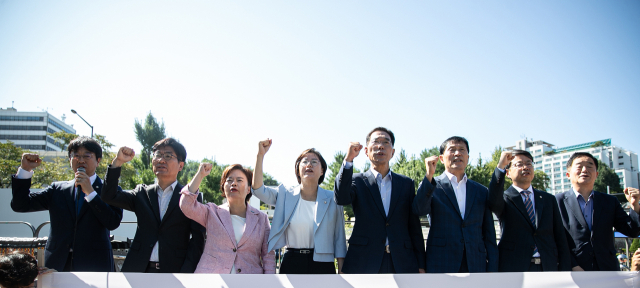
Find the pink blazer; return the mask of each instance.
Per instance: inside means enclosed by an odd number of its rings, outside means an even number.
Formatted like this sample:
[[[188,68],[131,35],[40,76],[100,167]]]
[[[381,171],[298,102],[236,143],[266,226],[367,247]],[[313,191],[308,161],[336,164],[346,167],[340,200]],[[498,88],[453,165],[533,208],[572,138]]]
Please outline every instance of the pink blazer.
[[[196,201],[198,193],[190,193],[186,185],[182,190],[179,206],[187,217],[206,227],[207,237],[204,251],[194,273],[206,273],[229,274],[235,263],[236,274],[275,274],[275,251],[268,251],[268,238],[270,231],[270,226],[267,215],[249,205],[247,208],[245,229],[240,241],[236,244],[228,203],[218,206],[213,203],[202,204]]]

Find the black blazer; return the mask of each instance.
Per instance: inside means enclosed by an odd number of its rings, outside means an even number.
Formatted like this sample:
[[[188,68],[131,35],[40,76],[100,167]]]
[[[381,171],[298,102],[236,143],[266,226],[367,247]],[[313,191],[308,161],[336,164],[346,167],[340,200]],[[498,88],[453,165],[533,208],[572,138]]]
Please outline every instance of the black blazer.
[[[119,227],[123,214],[122,209],[107,205],[101,198],[102,182],[98,176],[92,185],[97,194],[90,202],[84,202],[77,217],[74,196],[74,181],[53,182],[50,186],[39,192],[30,192],[31,179],[19,179],[12,177],[12,195],[11,208],[16,212],[33,212],[47,210],[49,211],[51,225],[50,232],[45,249],[45,266],[62,272],[65,265],[71,248],[73,252],[72,271],[109,272],[115,271],[109,230],[113,230]]]
[[[430,229],[427,242],[426,253],[426,273],[457,273],[462,265],[463,251],[466,251],[467,266],[470,272],[496,272],[498,268],[498,251],[493,216],[486,204],[488,195],[487,188],[476,182],[468,179],[466,185],[465,215],[463,220],[455,193],[448,177],[444,174],[433,178],[431,182],[424,178],[419,187],[413,205],[413,212],[419,215],[430,215]]]
[[[343,166],[336,178],[334,189],[335,198],[338,205],[352,205],[356,220],[352,234],[348,242],[349,246],[343,265],[342,272],[347,273],[378,273],[380,269],[384,255],[386,238],[388,237],[391,256],[396,273],[418,273],[418,268],[424,268],[425,259],[424,240],[418,215],[411,214],[411,207],[415,193],[415,188],[413,180],[405,176],[392,172],[392,189],[388,216],[386,216],[378,186],[372,172],[353,174],[353,168],[347,169]]]
[[[626,213],[618,200],[614,196],[594,191],[593,200],[592,231],[590,231],[579,206],[575,192],[571,190],[555,195],[560,211],[566,232],[568,243],[572,257],[572,267],[579,266],[586,271],[594,270],[593,264],[596,263],[600,271],[619,271],[620,267],[616,257],[616,251],[614,247],[614,233],[613,228],[629,237],[637,237],[640,233],[640,220],[638,214],[631,208],[630,215]]]
[[[496,168],[492,177],[489,187],[489,197],[488,204],[491,210],[499,218],[502,231],[501,241],[498,245],[499,251],[499,272],[527,272],[531,263],[535,244],[537,246],[543,271],[571,271],[571,258],[560,213],[554,196],[546,192],[533,189],[536,226],[531,222],[520,193],[512,185],[504,192],[505,173]]]
[[[103,194],[104,201],[112,205],[131,211],[136,214],[138,224],[135,236],[122,268],[122,272],[144,272],[147,268],[154,245],[159,241],[159,251],[160,273],[194,273],[204,248],[204,227],[186,217],[178,206],[180,197],[180,192],[184,185],[178,184],[174,190],[164,217],[160,221],[160,216],[157,190],[161,188],[157,184],[150,185],[140,184],[130,191],[122,191],[117,185],[120,174],[121,168],[114,168],[110,166],[107,171]],[[198,201],[202,201],[200,197]]]

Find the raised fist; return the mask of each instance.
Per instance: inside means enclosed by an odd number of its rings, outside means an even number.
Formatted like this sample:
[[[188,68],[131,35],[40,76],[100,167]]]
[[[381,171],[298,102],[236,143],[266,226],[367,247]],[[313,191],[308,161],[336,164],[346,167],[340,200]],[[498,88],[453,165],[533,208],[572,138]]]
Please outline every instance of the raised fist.
[[[438,163],[439,159],[439,157],[435,155],[433,156],[432,156],[425,158],[426,174],[426,176],[427,180],[431,181],[435,172],[436,168],[436,164]]]
[[[364,147],[358,142],[350,142],[350,145],[347,151],[347,153],[345,159],[348,162],[353,162],[353,159],[357,157],[362,149]]]
[[[35,168],[41,165],[42,161],[39,157],[39,155],[38,154],[24,153],[22,156],[21,163],[21,167],[22,169],[30,172],[31,171]]]
[[[114,158],[112,162],[112,166],[117,167],[119,167],[133,159],[135,155],[135,151],[131,148],[124,146],[119,148],[116,158]]]
[[[268,151],[270,147],[272,144],[272,139],[266,138],[268,139],[259,142],[259,148],[258,155],[265,155]]]
[[[512,153],[511,151],[502,151],[501,154],[499,162],[497,166],[499,168],[504,170],[505,168],[515,157]]]
[[[628,187],[624,189],[625,198],[629,201],[629,202],[633,210],[637,212],[640,212],[640,190],[636,188]]]
[[[197,172],[198,175],[204,177],[205,177],[211,173],[212,169],[212,163],[202,162],[204,163],[201,163]]]

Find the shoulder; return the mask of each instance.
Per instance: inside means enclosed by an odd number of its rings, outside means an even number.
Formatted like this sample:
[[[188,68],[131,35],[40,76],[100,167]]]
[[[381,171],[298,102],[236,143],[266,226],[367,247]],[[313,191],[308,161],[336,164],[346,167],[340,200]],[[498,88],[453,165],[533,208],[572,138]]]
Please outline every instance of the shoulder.
[[[488,188],[485,186],[473,180],[469,179],[468,178],[467,182],[469,185],[467,186],[471,186],[474,189],[482,190],[483,191],[487,191],[488,193]]]
[[[571,191],[564,191],[566,192],[561,192],[554,195],[557,201],[561,202],[566,196],[567,198],[568,193],[573,192]]]
[[[396,181],[395,180],[411,182],[414,180],[404,175],[395,173],[396,172],[392,172],[392,177],[393,177],[392,181]]]
[[[619,202],[618,198],[615,197],[615,196],[600,192],[594,190],[593,192],[594,194],[594,198],[599,198],[604,199],[608,202]]]
[[[258,218],[263,219],[267,219],[268,222],[268,215],[260,210],[250,205],[248,205],[248,208],[249,212],[258,216]]]
[[[541,190],[534,189],[535,194],[544,199],[554,200],[555,198],[555,196],[545,191]]]

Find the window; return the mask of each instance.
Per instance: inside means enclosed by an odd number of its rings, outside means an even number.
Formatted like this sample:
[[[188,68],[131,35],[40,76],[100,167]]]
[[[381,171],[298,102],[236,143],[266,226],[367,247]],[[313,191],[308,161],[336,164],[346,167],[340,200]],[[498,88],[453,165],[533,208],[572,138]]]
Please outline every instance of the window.
[[[66,128],[65,128],[60,124],[56,122],[51,119],[48,119],[48,123],[54,126],[59,129],[64,131],[68,133],[74,134],[74,132]]]
[[[556,186],[555,185],[554,190],[558,191],[556,190],[561,190],[562,188],[562,186]]]
[[[562,164],[564,166],[566,166],[567,162],[568,161],[563,161]]]
[[[541,155],[537,155],[533,157],[536,159],[536,160],[542,157]]]
[[[552,172],[551,171],[550,169],[545,169],[544,172],[548,174]]]
[[[29,130],[42,131],[46,131],[47,126],[27,126],[7,125],[2,125],[1,127],[0,125],[0,130]],[[35,148],[24,148],[27,149],[37,149]]]
[[[40,150],[45,150],[46,146],[44,145],[15,145],[23,149]]]
[[[594,155],[593,154],[594,158],[599,159],[600,155]]]
[[[553,160],[560,160],[560,159],[559,155],[558,157],[554,157]]]
[[[618,159],[622,159],[624,157],[622,156],[618,156]]]
[[[566,189],[571,188],[571,184],[565,184],[564,187]]]
[[[560,162],[556,162],[552,165],[556,166],[560,166]]]
[[[555,172],[559,172],[560,170],[560,168],[556,167],[552,170]]]
[[[561,176],[561,174],[559,173],[555,174],[554,173],[554,178],[560,178]]]
[[[622,162],[620,162],[619,165],[622,166],[625,164]]]
[[[554,180],[554,184],[561,184],[561,180]]]
[[[44,118],[43,117],[31,116],[0,116],[0,121],[43,121]]]
[[[551,161],[551,158],[547,158],[546,157],[545,162],[547,162]]]
[[[570,155],[565,155],[561,158],[566,159],[570,158]]]
[[[45,140],[46,138],[46,136],[36,135],[0,135],[0,140]]]
[[[547,167],[551,167],[551,164],[545,164],[544,167],[546,168]]]

